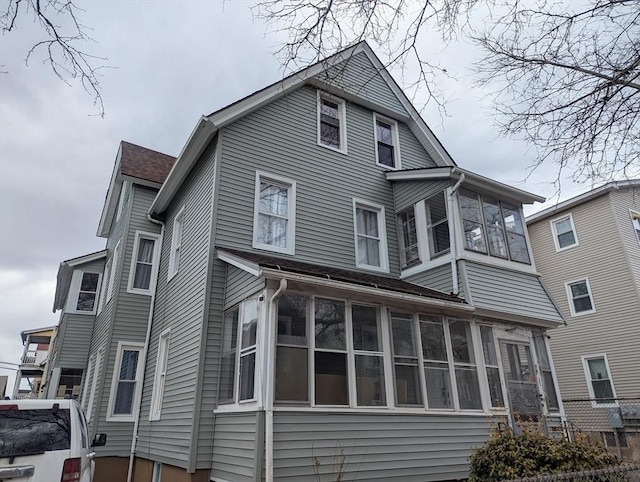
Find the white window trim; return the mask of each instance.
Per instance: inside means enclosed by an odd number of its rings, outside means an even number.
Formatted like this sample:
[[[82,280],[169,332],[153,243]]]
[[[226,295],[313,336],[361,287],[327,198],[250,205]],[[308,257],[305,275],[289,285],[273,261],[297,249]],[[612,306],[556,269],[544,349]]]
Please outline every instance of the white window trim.
[[[69,313],[91,315],[95,315],[97,311],[102,284],[102,273],[100,273],[93,271],[77,269],[73,272],[68,295],[65,312]],[[98,282],[96,288],[96,296],[94,302],[93,310],[89,311],[77,310],[77,305],[82,279],[84,273],[94,274],[98,274]]]
[[[94,370],[91,389],[89,396],[88,405],[86,411],[85,410],[87,420],[90,421],[92,416],[93,408],[94,401],[96,393],[98,377],[100,374],[102,366],[104,354],[104,347],[101,347],[95,355],[94,366]]]
[[[111,262],[111,275],[109,281],[107,292],[107,302],[111,300],[113,295],[113,289],[115,284],[115,280],[116,276],[115,275],[119,261],[121,249],[121,240],[119,240],[115,247],[113,252],[113,256]]]
[[[161,416],[163,399],[166,385],[168,362],[168,357],[170,346],[171,330],[170,328],[163,331],[160,335],[158,343],[158,349],[156,357],[156,367],[152,391],[152,395],[150,408],[149,421],[155,421],[160,420]],[[159,380],[162,375],[164,379],[161,392],[160,389]]]
[[[571,316],[574,317],[596,313],[596,307],[594,301],[592,292],[588,278],[586,277],[565,282],[565,289],[569,305]],[[570,285],[575,284],[581,282],[585,282],[587,287],[588,294],[591,302],[592,309],[584,311],[576,312],[571,291]]]
[[[322,91],[318,90],[317,93],[317,142],[318,146],[329,149],[336,152],[347,154],[347,144],[346,121],[346,104],[345,100]],[[338,116],[340,124],[340,148],[336,148],[332,146],[321,143],[321,104],[322,98],[338,105]]]
[[[354,250],[356,267],[379,272],[389,272],[389,263],[387,237],[386,222],[386,216],[385,207],[381,205],[358,199],[352,197],[353,210],[354,244]],[[378,226],[380,237],[380,266],[371,265],[358,263],[358,241],[357,218],[357,208],[365,209],[371,211],[376,211],[378,216]]]
[[[617,396],[611,370],[609,365],[608,358],[606,353],[598,353],[600,354],[584,355],[581,357],[589,394],[589,395],[592,400],[591,404],[593,408],[614,407],[618,407]],[[592,381],[588,365],[588,360],[594,360],[597,359],[604,359],[604,360],[612,390],[613,397],[617,401],[613,403],[598,403],[592,399],[596,398],[593,390]]]
[[[100,314],[107,302],[106,298],[107,296],[107,287],[109,283],[111,272],[112,260],[109,260],[106,264],[100,290],[98,307],[96,313],[96,314]]]
[[[160,238],[158,234],[140,231],[136,231],[134,245],[130,264],[127,291],[131,293],[147,295],[151,295],[155,289],[157,275],[158,265]],[[154,247],[152,263],[152,268],[150,280],[149,289],[144,289],[134,288],[135,272],[136,272],[138,251],[141,238],[155,241],[154,242]]]
[[[551,231],[553,235],[554,244],[555,246],[556,252],[560,252],[579,246],[579,242],[576,229],[573,220],[572,213],[568,213],[568,215],[564,215],[550,220]],[[563,247],[560,247],[558,237],[558,233],[556,227],[556,223],[565,219],[568,218],[570,222],[575,241],[575,243],[571,245]]]
[[[253,234],[252,247],[258,249],[287,254],[295,255],[295,235],[296,213],[296,181],[280,176],[271,174],[261,171],[256,171],[254,201]],[[260,190],[260,183],[263,181],[270,181],[283,187],[288,188],[288,205],[287,238],[285,248],[264,244],[258,242]]]
[[[172,237],[168,270],[167,281],[170,281],[179,271],[180,267],[180,263],[183,257],[183,248],[182,250],[184,231],[184,217],[185,205],[178,212],[174,218],[173,224]],[[180,237],[179,243],[177,240],[177,235],[179,233]],[[179,252],[179,256],[176,259],[176,252]]]
[[[144,343],[120,341],[118,343],[110,391],[106,421],[109,422],[133,422],[135,419],[135,413],[139,406],[142,383],[142,375],[141,371],[144,354]],[[136,383],[135,391],[132,406],[131,414],[113,414],[114,407],[123,353],[126,350],[137,351],[139,352],[135,383]]]
[[[629,211],[632,223],[632,229],[637,240],[639,245],[640,245],[640,234],[633,224],[636,219],[640,222],[640,212],[635,211],[631,209],[629,209]]]
[[[373,112],[374,141],[374,145],[376,165],[388,170],[398,170],[402,169],[401,165],[401,161],[398,122],[392,119]],[[379,163],[378,152],[377,123],[378,120],[388,124],[391,126],[394,154],[394,166],[392,167]]]

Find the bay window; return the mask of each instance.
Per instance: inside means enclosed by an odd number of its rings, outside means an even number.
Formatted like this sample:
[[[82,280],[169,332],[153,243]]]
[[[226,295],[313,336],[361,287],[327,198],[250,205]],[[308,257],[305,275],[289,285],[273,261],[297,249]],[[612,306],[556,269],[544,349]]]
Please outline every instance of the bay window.
[[[432,259],[443,254],[449,252],[450,246],[449,227],[447,215],[445,193],[443,192],[426,200],[425,202],[427,222],[427,230],[429,242],[429,246],[430,254]]]
[[[526,237],[526,233],[521,211],[517,206],[466,190],[460,190],[459,199],[465,249],[485,254],[490,256],[528,264],[531,264]]]
[[[397,218],[400,246],[400,252],[401,266],[404,268],[415,264],[420,261],[418,245],[418,240],[414,206],[412,206],[398,214]]]

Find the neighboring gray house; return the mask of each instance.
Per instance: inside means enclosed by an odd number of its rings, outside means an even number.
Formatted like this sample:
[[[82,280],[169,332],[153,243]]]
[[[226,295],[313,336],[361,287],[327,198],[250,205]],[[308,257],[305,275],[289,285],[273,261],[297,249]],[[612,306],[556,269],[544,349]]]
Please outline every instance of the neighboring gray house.
[[[527,220],[537,267],[550,291],[567,320],[567,325],[552,331],[550,343],[557,369],[559,386],[569,421],[582,430],[602,433],[604,442],[611,447],[616,444],[616,431],[623,455],[633,456],[626,447],[636,446],[635,458],[640,458],[640,179],[612,182],[532,215]],[[611,419],[610,413],[620,415]]]
[[[83,394],[85,408],[103,399],[92,429],[108,433],[108,444],[98,455],[98,480],[106,480],[104,467],[126,469],[131,454],[130,478],[137,481],[305,481],[328,480],[339,469],[350,480],[451,480],[466,477],[471,447],[481,445],[497,423],[511,423],[514,412],[556,426],[563,415],[544,332],[564,321],[539,280],[521,206],[544,199],[458,168],[365,42],[359,44],[201,119],[157,193],[149,189],[138,208],[128,205],[126,227],[119,225],[114,214],[121,183],[117,164],[98,233],[108,238],[105,279],[114,279],[118,290],[96,318]],[[139,272],[148,277],[148,293],[131,290]]]

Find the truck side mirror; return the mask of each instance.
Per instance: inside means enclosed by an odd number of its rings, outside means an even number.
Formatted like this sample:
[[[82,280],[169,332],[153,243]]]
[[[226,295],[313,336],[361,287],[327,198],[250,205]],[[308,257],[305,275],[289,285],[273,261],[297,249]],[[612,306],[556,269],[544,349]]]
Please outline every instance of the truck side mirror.
[[[100,433],[96,434],[92,442],[91,446],[94,447],[102,446],[106,445],[107,438],[107,434],[105,433]]]

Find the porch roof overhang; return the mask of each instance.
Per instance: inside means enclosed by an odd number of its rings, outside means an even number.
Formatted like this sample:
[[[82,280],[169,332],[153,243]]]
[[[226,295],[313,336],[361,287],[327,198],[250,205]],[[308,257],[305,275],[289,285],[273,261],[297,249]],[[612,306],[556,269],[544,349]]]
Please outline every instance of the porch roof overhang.
[[[385,174],[387,180],[392,181],[413,181],[430,180],[451,179],[455,181],[462,179],[465,186],[473,188],[487,190],[504,197],[526,204],[531,204],[535,202],[543,202],[547,199],[543,197],[508,185],[483,176],[456,166],[442,167],[410,169],[394,171],[387,171]]]
[[[219,259],[257,276],[267,279],[285,279],[302,286],[311,286],[335,290],[342,293],[363,296],[369,299],[384,300],[389,302],[406,303],[450,313],[467,314],[474,312],[474,308],[458,297],[439,291],[421,286],[394,278],[329,267],[269,256],[227,248],[217,248],[217,254]]]

